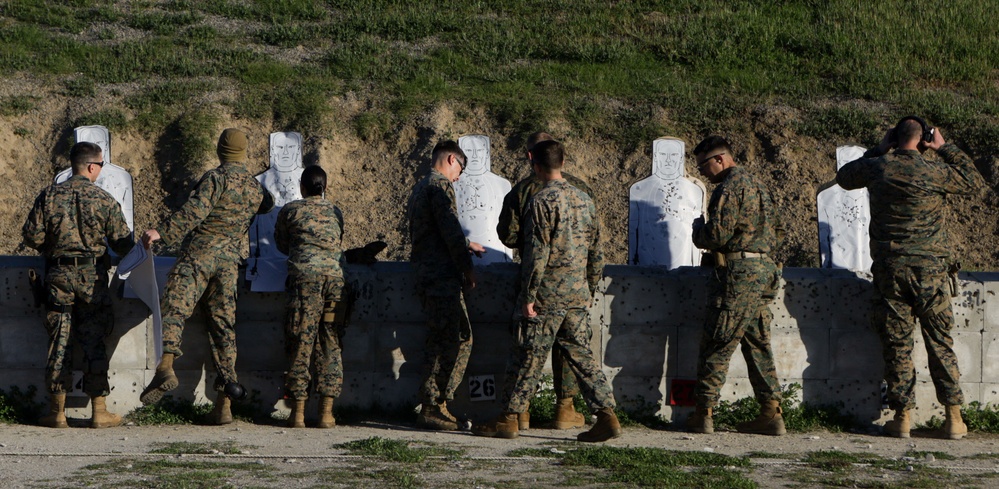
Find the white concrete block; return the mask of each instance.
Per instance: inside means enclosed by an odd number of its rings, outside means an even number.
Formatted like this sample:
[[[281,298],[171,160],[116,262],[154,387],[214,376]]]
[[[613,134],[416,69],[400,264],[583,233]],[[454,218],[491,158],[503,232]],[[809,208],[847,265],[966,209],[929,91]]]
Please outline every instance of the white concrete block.
[[[951,332],[954,343],[954,352],[957,358],[962,382],[982,382],[982,332],[964,332],[956,329]],[[921,333],[917,330],[914,334],[915,339],[913,353],[913,360],[918,380],[927,381],[931,380],[926,349]]]
[[[116,322],[111,334],[105,341],[110,362],[110,369],[129,369],[144,370],[147,365],[147,340],[145,319],[135,324]]]
[[[237,361],[236,366],[237,372],[247,369],[285,371],[289,365],[285,350],[285,342],[283,326],[280,322],[268,321],[245,320],[238,324],[236,337],[237,351]]]
[[[837,328],[829,331],[828,375],[830,380],[838,380],[861,379],[880,381],[883,377],[883,359],[880,339],[872,328],[857,328],[841,329]]]

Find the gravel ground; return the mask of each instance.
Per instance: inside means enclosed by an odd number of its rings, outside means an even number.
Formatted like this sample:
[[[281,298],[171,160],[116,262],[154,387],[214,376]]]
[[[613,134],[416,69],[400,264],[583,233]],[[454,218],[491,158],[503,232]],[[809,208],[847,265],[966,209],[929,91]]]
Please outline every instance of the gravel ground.
[[[416,480],[419,487],[527,487],[559,484],[562,471],[556,459],[532,457],[509,457],[509,451],[519,448],[572,449],[577,431],[532,429],[514,440],[491,439],[471,436],[468,432],[431,433],[403,425],[368,423],[325,430],[312,429],[294,430],[281,427],[238,422],[224,427],[192,426],[130,426],[101,430],[78,428],[58,430],[22,425],[0,425],[0,484],[4,487],[74,487],[130,484],[137,488],[145,485],[127,472],[143,460],[204,461],[267,466],[271,479],[261,479],[249,474],[232,474],[219,484],[294,487],[313,487],[317,484],[339,487],[402,487],[408,484],[367,479],[339,484],[329,478],[336,472],[383,474],[386,469],[400,465],[380,458],[354,455],[332,445],[377,437],[462,450],[464,458],[438,461],[433,465],[401,466],[402,476]],[[754,436],[723,432],[707,436],[629,426],[623,436],[606,444],[618,447],[653,447],[671,450],[705,451],[734,456],[755,455],[748,477],[765,487],[785,485],[789,473],[801,469],[800,458],[811,452],[832,450],[850,453],[865,453],[943,470],[952,475],[999,473],[999,458],[987,456],[999,452],[997,435],[972,434],[962,441],[948,441],[916,436],[906,440],[859,434],[797,433],[779,437]],[[169,455],[149,453],[163,444],[179,442],[202,444],[230,443],[244,452],[236,455]],[[83,468],[97,463],[114,466],[95,478],[93,470]],[[955,458],[923,455],[912,459],[911,451],[945,453]],[[177,487],[212,487],[193,483]],[[980,481],[987,487],[994,479]]]

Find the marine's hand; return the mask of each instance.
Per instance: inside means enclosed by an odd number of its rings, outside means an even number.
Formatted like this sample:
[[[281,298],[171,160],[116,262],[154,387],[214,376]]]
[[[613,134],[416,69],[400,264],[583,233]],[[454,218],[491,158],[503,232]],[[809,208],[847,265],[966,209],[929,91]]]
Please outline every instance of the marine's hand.
[[[151,247],[152,243],[162,238],[156,229],[149,229],[144,232],[141,237],[141,242],[145,249],[149,249]]]
[[[464,279],[464,289],[469,290],[476,288],[476,278],[473,270],[469,270],[463,273]]]
[[[692,230],[694,234],[698,233],[698,232],[705,224],[705,220],[703,216],[699,216],[693,221],[692,226]]]
[[[481,244],[474,242],[470,242],[468,246],[469,251],[475,254],[476,256],[481,258],[486,251],[486,250]]]
[[[895,135],[895,131],[894,127],[886,132],[882,140],[878,145],[877,149],[880,154],[885,154],[897,145],[897,141]]]
[[[525,318],[532,318],[537,317],[537,313],[534,308],[534,303],[526,303],[523,308],[523,314]]]
[[[938,126],[933,128],[934,133],[934,137],[933,141],[929,142],[922,142],[927,148],[932,150],[937,151],[946,143]]]

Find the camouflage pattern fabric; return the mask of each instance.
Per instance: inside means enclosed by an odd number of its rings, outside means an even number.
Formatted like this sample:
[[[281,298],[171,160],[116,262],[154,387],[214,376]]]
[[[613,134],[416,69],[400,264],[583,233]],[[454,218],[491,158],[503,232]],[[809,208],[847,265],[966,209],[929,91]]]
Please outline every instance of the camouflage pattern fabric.
[[[472,348],[472,332],[462,294],[447,296],[434,296],[426,294],[419,292],[424,313],[427,318],[428,333],[425,344],[424,379],[419,395],[424,405],[437,405],[453,400],[455,392],[462,382]]]
[[[532,174],[516,184],[504,198],[497,227],[498,236],[505,246],[518,250],[519,256],[523,257],[523,241],[521,233],[521,220],[531,198],[544,187],[544,182]],[[559,399],[571,398],[580,392],[578,384],[568,362],[560,349],[552,349],[552,359],[554,386],[554,392]],[[593,192],[583,180],[563,172],[562,176],[570,184],[586,193],[591,199],[595,200]],[[517,322],[517,328],[522,331],[525,326],[524,319],[519,316],[521,307],[518,303],[516,309],[518,317],[513,320]]]
[[[532,174],[514,185],[504,198],[497,227],[497,233],[502,243],[508,247],[522,253],[523,249],[522,221],[530,199],[544,187],[544,182]],[[563,171],[562,176],[569,184],[586,193],[592,200],[596,200],[592,189],[582,180]]]
[[[279,251],[289,256],[288,261],[289,276],[309,275],[314,276],[329,276],[343,278],[344,257],[342,248],[343,218],[341,211],[331,202],[320,196],[313,196],[287,203],[279,212],[275,226],[275,243]]]
[[[983,187],[984,182],[970,158],[953,144],[946,144],[937,151],[943,161],[926,160],[917,150],[897,150],[890,154],[876,156],[876,149],[870,150],[863,157],[842,167],[837,174],[837,183],[847,189],[867,187],[870,193],[872,221],[870,225],[872,268],[876,290],[872,320],[882,340],[889,405],[893,410],[915,407],[914,389],[915,374],[912,356],[915,320],[918,316],[928,356],[930,374],[935,386],[938,401],[945,405],[958,405],[963,403],[958,364],[950,334],[954,321],[947,283],[951,244],[944,227],[946,194],[970,194]]]
[[[530,238],[525,244],[521,274],[522,278],[520,304],[534,303],[538,316],[528,319],[522,332],[523,338],[508,365],[504,404],[506,412],[522,412],[535,392],[547,356],[555,349],[567,360],[587,400],[597,409],[613,408],[615,404],[611,388],[589,345],[592,332],[589,326],[587,311],[598,282],[602,275],[604,262],[600,241],[600,228],[594,204],[587,194],[561,179],[548,182],[530,201],[525,217],[525,236]]]
[[[768,189],[744,168],[737,166],[731,168],[724,181],[714,189],[708,207],[707,221],[693,232],[693,242],[699,248],[724,253],[739,252],[770,253],[778,246],[778,231],[780,227],[773,202]]]
[[[728,261],[728,266],[716,268],[709,282],[709,305],[700,342],[695,398],[699,407],[716,407],[720,398],[720,392],[725,383],[732,355],[740,344],[748,369],[749,378],[757,399],[760,403],[781,398],[770,342],[770,326],[773,318],[768,305],[775,297],[779,286],[780,272],[775,263],[768,257]]]
[[[717,405],[735,346],[740,345],[749,370],[750,381],[759,402],[781,399],[770,342],[770,324],[773,316],[768,307],[779,286],[780,270],[768,255],[759,258],[729,259],[725,267],[716,267],[709,282],[708,307],[700,344],[698,362],[698,378],[694,393],[699,407],[713,407]],[[707,221],[693,230],[693,241],[697,247],[723,253],[743,252],[768,253],[778,246],[778,224],[774,205],[768,190],[745,169],[737,166],[731,168],[724,181],[715,188],[708,206]]]
[[[945,260],[949,258],[951,244],[944,227],[946,194],[970,194],[983,187],[984,182],[970,158],[954,145],[947,143],[938,152],[944,161],[927,160],[916,150],[899,150],[877,157],[869,156],[876,153],[877,148],[868,151],[864,157],[843,166],[837,173],[836,182],[846,190],[867,187],[870,193],[871,219],[869,232],[872,257],[875,261],[886,257],[904,255],[937,257]]]
[[[469,242],[465,237],[458,219],[453,186],[448,178],[436,170],[431,170],[430,174],[415,185],[409,200],[409,218],[412,247],[410,260],[416,279],[416,287],[427,320],[428,332],[425,350],[425,376],[420,391],[421,401],[426,405],[435,405],[451,400],[463,378],[472,346],[472,332],[462,293],[463,273],[473,268],[468,248]]]
[[[953,350],[953,340],[950,334],[954,321],[947,281],[947,266],[940,260],[928,257],[898,256],[875,261],[872,266],[876,291],[872,320],[881,337],[888,391],[888,406],[893,409],[911,409],[915,407],[915,368],[912,358],[914,343],[915,318],[918,318],[927,353],[930,374],[934,384],[938,401],[943,405],[961,405],[964,401],[957,358]]]
[[[417,183],[412,190],[408,205],[410,238],[412,246],[410,262],[417,280],[417,288],[432,296],[456,296],[461,290],[463,273],[472,269],[471,256],[468,249],[469,242],[464,235],[458,217],[453,186],[449,179],[436,170],[431,170],[430,174]]]
[[[588,311],[582,307],[550,311],[527,320],[527,327],[523,330],[524,340],[516,347],[511,361],[507,363],[507,382],[503,402],[505,412],[524,412],[537,389],[548,353],[558,350],[568,362],[573,373],[579,380],[584,396],[594,409],[615,408],[612,389],[590,347],[592,331],[588,323]]]
[[[336,317],[337,303],[341,300],[344,284],[342,240],[343,220],[341,211],[332,203],[319,196],[311,196],[287,204],[279,212],[275,227],[275,242],[279,251],[288,255],[289,276],[285,328],[285,344],[290,366],[285,379],[285,392],[295,400],[308,399],[310,382],[314,382],[316,391],[321,396],[338,397],[341,392],[343,374],[341,352],[341,341],[347,317]],[[324,321],[324,315],[327,311],[334,314],[334,321]]]
[[[239,262],[248,255],[248,230],[254,214],[268,212],[274,204],[270,195],[240,163],[227,162],[206,173],[199,182],[188,201],[159,227],[161,239],[168,244],[181,242],[187,234],[191,234],[174,267],[169,274],[162,307],[163,323],[163,352],[181,356],[181,338],[185,322],[203,296],[212,354],[218,376],[214,384],[216,390],[221,390],[227,382],[237,382],[235,370],[236,353],[235,330],[235,316]]]
[[[526,213],[525,234],[526,240],[522,259],[519,304],[535,303],[535,311],[542,311],[589,307],[597,285],[602,276],[604,258],[600,242],[600,225],[593,201],[583,192],[562,179],[551,181],[531,199]]]
[[[113,326],[113,315],[108,288],[107,267],[101,262],[76,265],[59,265],[54,259],[65,257],[96,258],[106,255],[108,242],[117,254],[126,254],[134,244],[119,205],[112,196],[82,175],[75,175],[66,181],[46,188],[37,197],[22,229],[22,237],[26,245],[40,251],[49,261],[45,278],[47,301],[45,327],[50,338],[45,373],[46,385],[51,393],[65,393],[72,388],[72,347],[75,342],[80,344],[85,359],[83,389],[90,397],[109,395],[108,368],[105,340]]]
[[[324,313],[334,311],[341,296],[344,284],[342,277],[328,276],[306,276],[301,274],[290,280],[285,327],[285,340],[286,352],[289,359],[289,367],[285,380],[285,392],[292,398],[298,400],[308,399],[310,383],[314,383],[316,392],[321,396],[339,398],[343,382],[342,351],[341,342],[347,318],[337,317],[332,321],[323,321]]]

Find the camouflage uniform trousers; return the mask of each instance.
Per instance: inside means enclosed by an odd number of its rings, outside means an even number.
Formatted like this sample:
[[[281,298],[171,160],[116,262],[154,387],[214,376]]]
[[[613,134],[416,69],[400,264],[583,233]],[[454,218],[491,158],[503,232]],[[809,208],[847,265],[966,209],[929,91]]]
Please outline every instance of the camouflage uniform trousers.
[[[953,340],[950,333],[954,323],[946,264],[941,260],[933,258],[900,256],[876,260],[872,266],[876,293],[872,321],[882,340],[889,405],[893,409],[912,409],[915,405],[915,369],[912,358],[914,343],[915,318],[918,318],[927,353],[929,368],[939,403],[946,405],[960,405],[965,401],[959,384],[960,376],[957,358],[953,350]]]
[[[190,317],[202,296],[213,360],[217,375],[214,384],[215,390],[221,391],[227,382],[238,382],[235,370],[236,356],[236,338],[235,327],[237,287],[239,273],[237,260],[230,257],[214,256],[194,256],[187,254],[180,257],[169,274],[162,309],[163,352],[181,356],[182,335],[186,320]]]
[[[553,379],[553,389],[558,399],[574,398],[580,391],[576,377],[572,370],[568,360],[561,348],[552,348],[551,355],[552,359]],[[518,336],[517,341],[518,345],[523,341],[522,337],[526,328],[530,326],[532,320],[527,320],[518,312],[513,320],[515,325]]]
[[[112,329],[114,320],[108,288],[107,270],[97,265],[66,266],[54,265],[49,268],[45,278],[48,297],[45,324],[49,339],[48,355],[45,376],[49,391],[53,393],[64,393],[70,390],[72,382],[72,358],[74,341],[80,344],[84,357],[83,391],[91,397],[108,395],[110,391],[108,377],[109,362],[106,351],[105,339]]]
[[[285,391],[292,399],[301,400],[309,399],[310,383],[314,381],[316,393],[325,397],[339,397],[342,388],[343,372],[341,352],[342,346],[341,342],[346,321],[342,298],[343,278],[328,276],[294,277],[289,281],[287,311],[285,325],[285,346],[290,365],[285,380]],[[331,313],[335,318],[328,322],[324,316]]]
[[[770,325],[773,318],[768,306],[775,296],[779,286],[780,270],[769,257],[729,260],[728,266],[715,268],[715,274],[709,284],[709,306],[700,343],[695,397],[698,407],[716,407],[720,398],[720,390],[724,386],[730,361],[737,345],[741,345],[742,352],[747,364],[749,379],[757,399],[760,403],[781,398],[770,342]]]
[[[538,316],[526,320],[527,324],[522,332],[523,340],[508,363],[506,375],[508,385],[503,402],[505,412],[524,412],[529,402],[535,394],[548,354],[559,349],[562,357],[568,361],[571,371],[578,379],[586,400],[596,409],[612,408],[616,405],[611,388],[589,345],[592,334],[588,321],[588,311],[580,307],[560,310],[539,312]]]
[[[420,398],[423,403],[429,405],[436,405],[453,400],[455,392],[463,380],[472,347],[472,333],[467,311],[462,294],[440,296],[427,294],[425,290],[418,290],[424,313],[427,318],[428,332],[425,349],[425,374],[423,383],[420,389]]]

